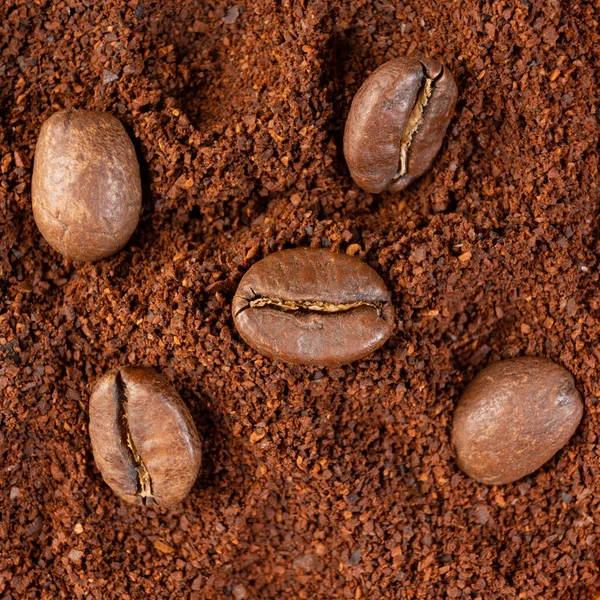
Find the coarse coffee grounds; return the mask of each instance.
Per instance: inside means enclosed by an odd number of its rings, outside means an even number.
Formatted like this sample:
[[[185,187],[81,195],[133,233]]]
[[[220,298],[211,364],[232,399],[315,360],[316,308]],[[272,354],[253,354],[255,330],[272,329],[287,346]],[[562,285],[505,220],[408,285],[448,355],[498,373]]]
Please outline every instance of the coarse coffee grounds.
[[[144,598],[239,599],[515,598],[595,600],[600,594],[599,349],[600,312],[597,85],[599,34],[592,2],[527,1],[406,3],[386,1],[174,1],[4,0],[0,14],[0,599],[139,599]],[[272,363],[247,346],[232,328],[231,301],[241,277],[252,264],[279,249],[301,246],[327,247],[362,258],[380,274],[392,292],[398,325],[390,341],[367,360],[334,369]],[[69,107],[112,112],[126,127],[139,153],[144,189],[143,218],[126,249],[96,264],[71,264],[49,248],[34,225],[30,193],[32,160],[39,127],[54,111]],[[585,404],[583,421],[568,445],[532,476],[500,488],[479,484],[457,470],[449,440],[452,411],[467,382],[489,362],[522,355],[544,355],[571,371]],[[88,434],[88,398],[93,385],[103,373],[122,364],[150,366],[167,376],[190,408],[204,444],[201,477],[183,503],[173,509],[145,509],[123,503],[108,488],[94,464]],[[400,194],[368,195],[353,185],[342,155],[342,132],[352,98],[368,74],[388,59],[417,52],[437,58],[452,71],[460,91],[456,112],[432,169]]]

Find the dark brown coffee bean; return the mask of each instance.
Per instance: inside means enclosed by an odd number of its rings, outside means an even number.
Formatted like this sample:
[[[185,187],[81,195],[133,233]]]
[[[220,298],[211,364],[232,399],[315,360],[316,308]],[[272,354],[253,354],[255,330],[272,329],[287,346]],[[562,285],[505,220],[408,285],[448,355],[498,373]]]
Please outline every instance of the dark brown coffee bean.
[[[251,267],[241,280],[233,301],[233,313],[235,326],[245,341],[262,354],[288,362],[312,365],[339,365],[363,358],[384,344],[391,334],[394,326],[394,312],[389,292],[379,275],[365,263],[354,257],[324,249],[297,248],[274,253]]]
[[[94,261],[112,255],[125,245],[137,226],[141,205],[141,186],[139,166],[133,144],[120,122],[114,117],[106,113],[76,110],[58,112],[49,118],[42,126],[36,148],[32,184],[33,213],[37,226],[48,243],[65,257],[81,261]]]
[[[374,71],[367,79],[354,97],[345,127],[344,140],[344,153],[352,177],[359,186],[368,192],[399,191],[426,172],[431,166],[440,148],[448,125],[453,115],[457,97],[457,88],[451,73],[437,61],[425,58],[403,57],[391,60]]]
[[[139,504],[167,506],[181,501],[191,489],[199,471],[201,460],[201,445],[197,431],[189,411],[178,394],[163,377],[148,369],[124,367],[103,376],[96,386],[90,398],[90,415],[89,432],[95,461],[104,479],[117,495],[128,502]]]
[[[458,466],[466,473],[478,481],[489,484],[503,484],[513,482],[538,469],[566,444],[576,429],[582,417],[583,405],[571,374],[562,367],[546,359],[528,357],[495,362],[479,373],[466,388],[455,409],[452,434]]]

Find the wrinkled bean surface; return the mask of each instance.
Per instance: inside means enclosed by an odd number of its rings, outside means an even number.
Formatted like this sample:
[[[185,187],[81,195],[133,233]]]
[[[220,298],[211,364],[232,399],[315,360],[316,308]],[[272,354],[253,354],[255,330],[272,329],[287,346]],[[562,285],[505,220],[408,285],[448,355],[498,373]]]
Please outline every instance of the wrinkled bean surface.
[[[42,126],[36,148],[32,184],[32,207],[37,226],[48,243],[65,257],[81,261],[94,261],[113,255],[125,245],[137,226],[141,207],[141,184],[139,166],[134,147],[126,131],[116,118],[106,113],[81,110],[55,112]]]
[[[575,386],[572,375],[562,367],[546,359],[530,357],[495,362],[479,373],[466,388],[455,410],[452,435],[458,466],[466,473],[478,481],[489,484],[505,484],[519,479],[537,470],[568,442],[581,420],[583,409],[581,397]]]

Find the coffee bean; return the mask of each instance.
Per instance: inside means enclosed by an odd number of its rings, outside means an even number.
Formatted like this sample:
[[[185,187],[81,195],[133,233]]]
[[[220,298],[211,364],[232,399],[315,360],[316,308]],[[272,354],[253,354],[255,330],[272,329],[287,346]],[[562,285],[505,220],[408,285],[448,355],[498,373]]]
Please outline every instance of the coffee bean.
[[[457,97],[457,88],[451,73],[437,61],[425,58],[403,57],[388,61],[374,71],[367,79],[354,97],[346,123],[344,135],[344,153],[352,178],[363,189],[372,193],[401,190],[423,174],[430,168],[440,148],[448,125],[453,115]]]
[[[32,184],[32,201],[34,218],[40,231],[48,243],[65,257],[81,261],[94,261],[112,255],[125,245],[137,226],[141,205],[141,186],[139,166],[133,144],[120,122],[114,117],[106,113],[77,110],[58,112],[50,117],[42,126],[36,148]]]
[[[571,374],[560,366],[546,359],[528,357],[495,362],[479,373],[466,388],[455,409],[452,433],[452,442],[455,448],[458,466],[474,479],[490,485],[510,483],[538,469],[566,444],[582,419],[583,405]]]
[[[178,394],[163,377],[148,369],[124,367],[103,376],[97,384],[90,398],[90,415],[89,432],[95,461],[104,479],[117,495],[129,503],[166,506],[182,501],[193,485],[198,473],[201,461],[201,443],[190,413]]]
[[[233,313],[235,326],[244,340],[260,353],[286,362],[313,365],[339,365],[363,358],[384,344],[391,334],[394,326],[394,312],[388,289],[377,273],[358,258],[324,249],[300,248],[276,252],[251,267],[241,280],[233,301]]]

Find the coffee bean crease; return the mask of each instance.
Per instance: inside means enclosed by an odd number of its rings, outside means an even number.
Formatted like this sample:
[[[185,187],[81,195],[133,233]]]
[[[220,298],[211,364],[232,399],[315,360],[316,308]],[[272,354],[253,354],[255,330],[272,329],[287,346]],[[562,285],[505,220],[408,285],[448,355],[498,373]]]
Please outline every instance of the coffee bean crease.
[[[336,313],[349,311],[359,307],[371,307],[381,316],[383,304],[382,302],[357,301],[348,303],[332,303],[314,300],[296,301],[291,301],[278,298],[272,298],[260,297],[249,301],[247,308],[258,308],[268,306],[288,311],[310,311],[326,313]]]
[[[434,77],[430,77],[426,67],[423,64],[423,83],[414,106],[408,119],[406,127],[401,139],[399,158],[399,169],[393,180],[395,180],[406,175],[408,171],[408,164],[411,145],[414,137],[423,124],[427,106],[435,88],[435,82],[441,78],[444,72],[443,67],[438,75]]]
[[[118,409],[118,424],[122,440],[124,447],[128,448],[132,456],[130,456],[137,474],[137,486],[136,495],[140,497],[143,503],[149,505],[153,504],[152,481],[147,468],[135,445],[131,432],[128,425],[128,413],[127,406],[128,402],[126,385],[120,371],[117,371],[115,381],[116,385]]]

